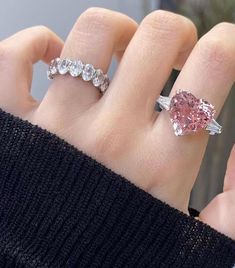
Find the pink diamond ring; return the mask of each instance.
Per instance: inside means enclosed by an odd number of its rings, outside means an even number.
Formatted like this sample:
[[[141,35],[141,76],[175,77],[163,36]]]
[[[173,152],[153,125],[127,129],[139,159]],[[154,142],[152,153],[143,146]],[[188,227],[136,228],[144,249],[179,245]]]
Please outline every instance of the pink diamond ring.
[[[51,80],[57,75],[64,75],[69,74],[73,77],[79,77],[83,79],[83,81],[90,81],[95,87],[99,89],[101,93],[104,93],[108,88],[110,81],[107,74],[104,74],[102,70],[98,69],[95,69],[93,65],[89,64],[84,64],[81,60],[77,59],[78,60],[63,59],[57,58],[52,60],[50,64],[47,72],[47,76],[49,80]]]
[[[219,134],[222,132],[222,126],[219,125],[214,118],[216,112],[214,106],[209,103],[203,99],[196,98],[193,94],[186,91],[178,91],[175,96],[171,97],[160,96],[157,101],[161,109],[169,110],[170,117],[173,127],[176,136],[179,136],[193,133],[198,131],[204,129],[208,130],[210,135]]]

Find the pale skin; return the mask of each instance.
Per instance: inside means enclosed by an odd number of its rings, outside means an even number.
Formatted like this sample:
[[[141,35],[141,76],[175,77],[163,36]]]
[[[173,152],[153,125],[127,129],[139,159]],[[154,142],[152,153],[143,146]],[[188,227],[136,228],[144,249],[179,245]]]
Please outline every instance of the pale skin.
[[[234,82],[235,76],[235,25],[227,23],[220,23],[198,41],[196,29],[191,21],[179,15],[163,11],[155,11],[144,18],[140,25],[125,15],[112,11],[99,8],[91,8],[81,15],[71,31],[65,43],[47,28],[39,26],[22,31],[0,43],[0,107],[5,110],[42,127],[56,134],[117,173],[122,175],[135,184],[157,198],[186,213],[192,188],[198,173],[208,139],[208,134],[205,130],[191,136],[175,137],[167,112],[157,113],[154,109],[155,103],[173,68],[182,70],[171,92],[171,96],[179,89],[189,89],[195,96],[206,99],[216,107],[218,115]],[[68,76],[56,77],[42,101],[36,101],[30,94],[33,64],[41,59],[48,64],[53,58],[60,56],[74,59],[78,58],[107,72],[113,54],[120,63],[108,90],[103,96],[91,84]],[[213,200],[200,214],[199,219],[235,240],[235,149],[232,149],[224,182],[224,191]]]

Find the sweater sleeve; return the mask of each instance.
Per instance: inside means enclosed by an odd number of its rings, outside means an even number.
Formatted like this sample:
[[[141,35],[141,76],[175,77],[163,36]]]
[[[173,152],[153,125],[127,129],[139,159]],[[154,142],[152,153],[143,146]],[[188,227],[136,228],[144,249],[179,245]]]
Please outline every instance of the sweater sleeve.
[[[51,268],[68,267],[105,267],[109,268],[126,267],[170,267],[231,268],[235,262],[235,241],[191,217],[184,214],[164,203],[137,187],[126,179],[113,172],[55,135],[41,128],[1,110],[0,112],[0,267],[47,267]]]

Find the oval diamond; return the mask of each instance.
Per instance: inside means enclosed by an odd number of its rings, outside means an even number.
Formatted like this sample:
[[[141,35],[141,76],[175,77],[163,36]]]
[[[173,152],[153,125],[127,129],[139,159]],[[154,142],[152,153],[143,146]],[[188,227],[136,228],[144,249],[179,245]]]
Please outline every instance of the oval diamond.
[[[51,80],[54,78],[49,69],[47,72],[47,77],[50,81]]]
[[[104,93],[108,88],[110,83],[109,79],[107,75],[105,75],[105,81],[104,82],[100,87],[101,92]]]
[[[77,61],[73,61],[69,67],[69,71],[71,76],[76,77],[77,77],[82,73],[83,69],[83,63],[79,60],[75,60]]]
[[[58,65],[60,61],[60,60],[61,59],[57,58],[53,60],[52,61],[50,65],[49,70],[51,74],[52,75],[58,74],[57,73],[58,69]]]
[[[94,86],[97,87],[101,86],[104,82],[105,80],[105,76],[102,71],[103,70],[98,69],[97,71],[96,69],[96,73],[94,79],[93,77],[93,81],[92,81]]]
[[[82,73],[82,77],[84,81],[88,81],[92,80],[95,74],[95,70],[93,66],[94,65],[88,64],[86,64],[84,68]]]
[[[58,63],[58,70],[61,75],[62,75],[66,74],[69,70],[69,67],[71,63],[72,62],[67,59],[64,59],[62,60]]]

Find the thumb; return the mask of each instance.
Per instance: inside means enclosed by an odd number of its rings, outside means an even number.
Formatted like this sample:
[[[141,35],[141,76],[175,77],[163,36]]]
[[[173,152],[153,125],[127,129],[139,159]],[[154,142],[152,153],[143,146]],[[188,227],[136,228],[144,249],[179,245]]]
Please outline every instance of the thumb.
[[[227,169],[225,177],[224,186],[224,191],[228,191],[234,189],[235,189],[235,145],[234,145],[228,162]]]
[[[235,147],[234,145],[228,162],[227,169],[224,182],[224,192],[216,196],[202,211],[199,216],[199,220],[200,220],[209,225],[218,231],[234,239],[235,239]]]

